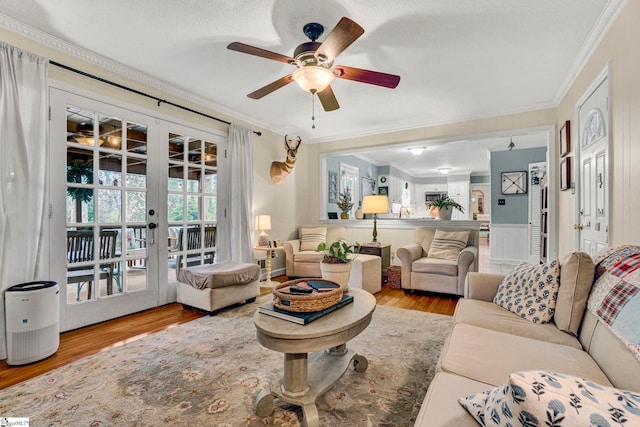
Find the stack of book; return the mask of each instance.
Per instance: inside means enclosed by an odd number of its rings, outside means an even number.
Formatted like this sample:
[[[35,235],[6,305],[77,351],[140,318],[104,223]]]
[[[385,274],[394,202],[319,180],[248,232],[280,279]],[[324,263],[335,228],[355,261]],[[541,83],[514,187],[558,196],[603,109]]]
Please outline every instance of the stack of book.
[[[337,303],[322,310],[313,312],[293,312],[284,310],[277,307],[271,302],[263,305],[258,308],[259,313],[260,313],[303,325],[307,324],[324,316],[348,304],[353,302],[353,295],[342,295],[341,300]]]

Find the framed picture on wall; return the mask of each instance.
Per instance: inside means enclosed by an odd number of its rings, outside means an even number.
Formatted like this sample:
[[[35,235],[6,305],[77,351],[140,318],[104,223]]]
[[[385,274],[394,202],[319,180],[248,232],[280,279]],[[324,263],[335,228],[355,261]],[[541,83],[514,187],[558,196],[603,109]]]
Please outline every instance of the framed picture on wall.
[[[567,157],[561,160],[560,169],[560,190],[565,191],[571,187],[571,157]]]
[[[337,203],[338,199],[339,188],[338,183],[338,173],[335,171],[328,171],[328,203]]]
[[[563,157],[570,153],[571,149],[570,138],[570,122],[571,121],[567,120],[560,130],[559,136],[560,156]]]
[[[375,194],[375,190],[376,182],[374,179],[370,178],[363,178],[365,177],[361,178],[362,184],[362,196],[372,195]]]
[[[378,188],[378,194],[381,195],[388,195],[388,187],[386,186],[381,186],[379,187]]]

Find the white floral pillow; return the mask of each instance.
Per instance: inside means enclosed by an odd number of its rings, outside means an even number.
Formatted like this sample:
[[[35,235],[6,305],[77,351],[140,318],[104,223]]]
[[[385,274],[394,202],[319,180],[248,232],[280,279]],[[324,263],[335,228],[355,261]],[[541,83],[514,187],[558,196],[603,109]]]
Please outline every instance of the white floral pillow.
[[[548,323],[553,317],[560,281],[560,266],[557,259],[543,265],[523,264],[519,265],[503,279],[492,302],[522,317],[535,323]]]
[[[598,427],[629,426],[640,425],[640,393],[636,393],[603,386],[588,380],[559,373],[542,371],[524,371],[511,374],[508,383],[487,391],[459,399],[459,403],[483,426],[524,426],[533,427],[542,426],[565,427],[593,426]]]

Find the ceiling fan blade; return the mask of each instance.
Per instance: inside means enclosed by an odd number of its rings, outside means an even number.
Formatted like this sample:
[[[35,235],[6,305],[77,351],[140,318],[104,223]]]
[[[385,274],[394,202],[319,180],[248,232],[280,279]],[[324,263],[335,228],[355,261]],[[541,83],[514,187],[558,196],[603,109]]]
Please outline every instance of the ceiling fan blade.
[[[315,55],[319,62],[330,63],[342,52],[365,32],[364,30],[360,25],[348,18],[343,17],[338,23],[318,49],[316,50]]]
[[[396,88],[400,81],[400,76],[380,72],[339,65],[341,66],[335,66],[333,70],[336,77],[349,80],[390,88]]]
[[[331,86],[327,86],[323,91],[316,93],[322,105],[324,110],[328,112],[336,110],[340,108],[340,107]]]
[[[233,42],[228,45],[227,48],[235,51],[265,58],[285,63],[291,63],[291,61],[295,62],[294,58],[293,58],[273,52],[263,49],[238,42]]]
[[[247,95],[250,98],[255,99],[259,99],[284,86],[292,82],[293,81],[292,74],[289,74]]]

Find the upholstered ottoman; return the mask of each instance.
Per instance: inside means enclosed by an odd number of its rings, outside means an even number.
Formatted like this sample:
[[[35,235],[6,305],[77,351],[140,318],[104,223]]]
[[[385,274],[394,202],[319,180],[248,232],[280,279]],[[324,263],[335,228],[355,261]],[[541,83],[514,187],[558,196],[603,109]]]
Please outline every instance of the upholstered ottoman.
[[[359,288],[367,291],[373,294],[381,291],[382,273],[381,258],[375,255],[359,254],[352,263],[349,282],[349,287]]]
[[[198,308],[210,312],[238,303],[255,301],[260,292],[259,279],[260,269],[258,264],[233,262],[230,261],[184,268],[180,270],[177,286],[177,302],[187,306]]]

